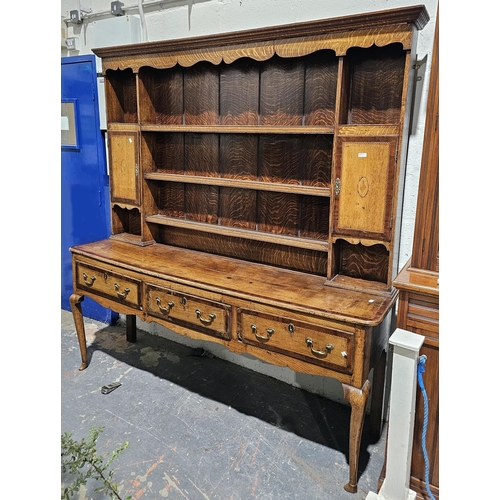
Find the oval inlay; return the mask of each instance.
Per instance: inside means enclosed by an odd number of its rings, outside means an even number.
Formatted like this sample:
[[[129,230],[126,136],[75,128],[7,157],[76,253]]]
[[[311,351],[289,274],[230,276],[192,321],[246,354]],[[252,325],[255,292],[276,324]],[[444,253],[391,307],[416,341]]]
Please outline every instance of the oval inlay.
[[[369,189],[369,185],[368,180],[366,177],[361,177],[358,182],[357,189],[358,194],[362,197],[364,198],[368,193]]]

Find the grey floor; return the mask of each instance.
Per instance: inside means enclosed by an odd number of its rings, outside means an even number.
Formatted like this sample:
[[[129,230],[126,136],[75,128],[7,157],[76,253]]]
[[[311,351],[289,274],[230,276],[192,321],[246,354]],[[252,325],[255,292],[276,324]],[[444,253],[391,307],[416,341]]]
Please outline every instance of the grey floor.
[[[61,310],[61,433],[68,432],[79,440],[87,436],[90,428],[104,427],[97,444],[98,453],[106,457],[126,441],[130,444],[112,463],[113,479],[118,485],[120,497],[145,500],[155,499],[224,500],[277,500],[281,499],[312,500],[364,500],[370,490],[376,492],[385,450],[385,433],[377,442],[370,436],[367,416],[361,444],[358,492],[352,495],[342,488],[348,479],[348,432],[350,411],[348,407],[214,357],[194,355],[193,349],[138,330],[137,343],[126,342],[124,325],[111,326],[85,318],[90,365],[85,371],[78,371],[81,359],[71,312]],[[94,491],[101,484],[90,480],[74,498],[99,500],[109,497]],[[120,381],[121,386],[106,396],[101,393],[101,386]],[[71,482],[71,478],[63,474],[61,481],[62,488]]]

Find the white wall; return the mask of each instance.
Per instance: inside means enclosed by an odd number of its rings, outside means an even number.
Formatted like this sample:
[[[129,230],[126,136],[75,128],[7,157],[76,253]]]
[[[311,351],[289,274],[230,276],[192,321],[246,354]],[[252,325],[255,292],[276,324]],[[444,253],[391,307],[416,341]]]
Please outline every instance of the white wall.
[[[426,64],[421,68],[419,88],[421,98],[416,100],[412,132],[409,142],[402,225],[400,258],[399,267],[403,267],[411,255],[422,146],[425,123],[425,115],[437,5],[437,0],[422,0],[414,2],[399,0],[165,0],[161,2],[153,0],[144,0],[142,24],[138,1],[122,0],[125,13],[138,19],[138,41],[152,41],[181,38],[241,30],[355,14],[420,4],[425,5],[430,16],[430,21],[418,35],[417,58],[422,61],[427,55]],[[106,34],[111,41],[109,45],[118,45],[130,42],[130,30],[118,29],[119,33],[110,32],[109,23],[124,26],[124,22],[110,14],[111,0],[61,0],[62,38],[78,37],[78,51],[69,51],[61,45],[61,57],[91,53],[92,48],[97,46]],[[336,400],[343,401],[342,390],[336,381],[296,374],[290,370],[270,366],[253,358],[234,355],[221,346],[207,342],[203,347],[220,357]],[[139,322],[138,327],[193,346],[189,339],[182,338],[155,324],[143,324]],[[90,14],[83,14],[83,24],[76,25],[65,21],[69,19],[71,10],[78,9],[79,5],[93,10]]]

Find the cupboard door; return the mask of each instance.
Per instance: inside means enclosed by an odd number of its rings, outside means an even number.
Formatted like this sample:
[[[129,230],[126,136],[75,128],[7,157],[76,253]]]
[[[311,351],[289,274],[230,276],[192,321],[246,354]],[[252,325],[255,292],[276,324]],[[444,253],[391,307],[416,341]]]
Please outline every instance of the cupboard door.
[[[397,137],[351,137],[340,137],[337,144],[335,178],[334,184],[335,204],[333,228],[335,234],[386,240],[390,240],[392,225],[392,205],[395,181],[394,177],[395,173]]]
[[[139,176],[139,160],[138,149],[139,138],[137,132],[123,132],[109,132],[108,139],[110,174],[110,181],[111,201],[135,205],[140,205]]]

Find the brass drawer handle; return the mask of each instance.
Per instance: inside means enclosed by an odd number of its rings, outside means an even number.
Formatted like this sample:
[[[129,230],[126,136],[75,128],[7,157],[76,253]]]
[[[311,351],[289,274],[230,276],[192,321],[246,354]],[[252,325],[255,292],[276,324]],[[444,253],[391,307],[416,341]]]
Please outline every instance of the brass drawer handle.
[[[196,309],[195,313],[196,313],[198,319],[204,324],[209,325],[213,322],[216,317],[216,314],[214,313],[210,313],[209,315],[209,319],[203,318],[201,317],[202,313],[199,309]]]
[[[126,288],[123,292],[119,292],[119,285],[115,283],[114,286],[117,296],[121,299],[125,299],[130,291],[130,288]]]
[[[324,347],[327,352],[314,349],[313,346],[313,341],[310,337],[306,337],[305,341],[307,345],[310,349],[312,354],[320,358],[325,358],[334,348],[333,344],[328,344]]]
[[[254,324],[252,324],[251,327],[252,331],[257,339],[263,342],[268,342],[266,341],[270,340],[271,335],[274,334],[274,329],[270,328],[267,329],[267,334],[266,336],[262,336],[258,334],[257,333],[257,326]]]
[[[91,276],[90,281],[87,281],[88,276],[86,275],[88,274],[84,273],[83,274],[84,283],[88,286],[91,287],[93,284],[96,278],[95,276]]]
[[[164,306],[161,305],[161,301],[160,297],[156,297],[156,302],[161,313],[167,315],[169,315],[170,311],[174,306],[174,302],[170,301],[168,303],[168,308]]]

